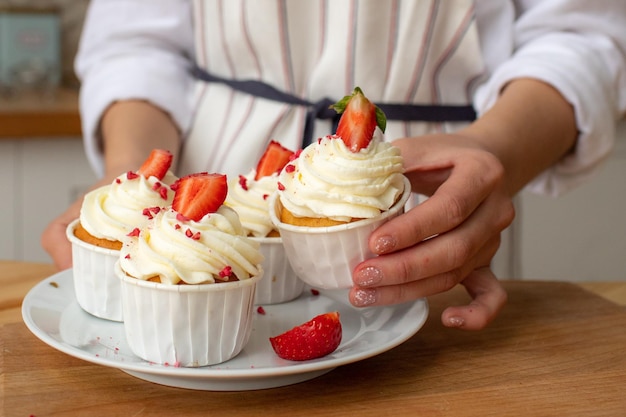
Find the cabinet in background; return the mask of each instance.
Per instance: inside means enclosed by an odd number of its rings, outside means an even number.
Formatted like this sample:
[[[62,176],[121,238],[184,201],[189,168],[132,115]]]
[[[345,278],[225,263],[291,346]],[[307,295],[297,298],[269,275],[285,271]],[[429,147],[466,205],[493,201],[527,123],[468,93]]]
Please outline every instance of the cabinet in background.
[[[88,187],[95,182],[96,178],[86,159],[80,138],[56,138],[24,139],[0,139],[0,192],[9,198],[0,198],[0,226],[4,232],[0,234],[0,258],[30,261],[50,262],[50,259],[40,245],[40,235],[49,222],[66,209],[70,203]]]

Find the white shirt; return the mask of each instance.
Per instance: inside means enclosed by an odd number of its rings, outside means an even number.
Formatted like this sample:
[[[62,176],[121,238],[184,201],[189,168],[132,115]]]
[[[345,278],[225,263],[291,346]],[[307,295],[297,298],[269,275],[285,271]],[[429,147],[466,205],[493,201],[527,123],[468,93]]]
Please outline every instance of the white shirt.
[[[414,71],[414,67],[403,68],[402,60],[374,54],[368,58],[368,39],[357,40],[352,47],[359,65],[343,66],[314,53],[325,47],[318,40],[325,35],[324,42],[342,42],[341,38],[327,35],[340,28],[367,27],[380,32],[393,29],[400,58],[415,51],[413,37],[417,29],[401,19],[415,15],[416,19],[435,8],[443,15],[459,12],[459,20],[471,9],[475,34],[468,34],[462,51],[476,57],[468,69],[466,95],[454,90],[454,83],[443,82],[440,89],[417,90],[410,102],[421,102],[420,91],[445,104],[471,103],[480,115],[492,106],[503,86],[514,78],[531,77],[550,83],[574,106],[580,134],[575,153],[568,155],[541,175],[529,186],[533,191],[556,195],[574,187],[588,177],[611,151],[615,138],[615,124],[626,112],[626,1],[622,0],[475,0],[420,1],[416,0],[325,0],[296,4],[302,0],[209,1],[169,0],[93,0],[89,9],[76,63],[77,74],[82,81],[81,104],[84,138],[89,159],[98,174],[103,173],[103,160],[95,133],[102,113],[112,102],[123,99],[146,99],[168,111],[188,138],[183,148],[183,166],[191,170],[211,170],[234,175],[251,169],[269,139],[277,139],[295,149],[298,144],[303,112],[297,111],[278,113],[278,104],[257,103],[220,85],[207,86],[189,76],[189,62],[194,59],[217,74],[240,78],[256,76],[285,90],[314,99],[334,93],[335,98],[347,93],[358,83],[373,101],[396,100],[402,93],[403,71]],[[206,140],[207,149],[200,151],[188,144],[201,133],[212,129],[220,132]],[[403,134],[422,134],[418,124],[390,130],[388,141]],[[390,66],[386,72],[391,76],[380,82],[380,73],[364,71],[368,63]],[[289,78],[279,71],[268,71],[280,58],[294,77]],[[246,118],[251,129],[240,131],[235,117]],[[224,146],[223,155],[210,159],[207,155],[218,146]],[[237,115],[237,110],[254,106],[258,113],[245,114]],[[287,47],[291,53],[288,60],[274,50]],[[308,81],[319,73],[326,75],[317,84]],[[212,114],[228,105],[230,111],[218,117]],[[443,124],[442,131],[451,130],[455,126]],[[289,40],[287,45],[278,44],[275,39]],[[460,65],[448,65],[452,72]]]

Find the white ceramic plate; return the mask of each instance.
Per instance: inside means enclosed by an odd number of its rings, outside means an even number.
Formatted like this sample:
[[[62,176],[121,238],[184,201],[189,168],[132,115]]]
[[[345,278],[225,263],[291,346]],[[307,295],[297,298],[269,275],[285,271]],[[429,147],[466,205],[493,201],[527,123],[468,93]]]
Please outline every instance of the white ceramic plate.
[[[64,353],[97,364],[120,369],[138,378],[159,384],[190,389],[220,391],[236,391],[271,388],[305,381],[329,372],[336,367],[369,358],[394,348],[414,335],[423,325],[428,315],[428,305],[425,299],[410,303],[389,307],[358,309],[348,304],[346,291],[323,292],[316,296],[308,289],[296,300],[282,304],[263,306],[265,314],[255,314],[253,329],[249,343],[238,356],[222,364],[199,368],[183,368],[149,363],[135,356],[126,343],[123,324],[96,318],[83,311],[75,300],[71,270],[66,270],[47,278],[32,288],[23,300],[22,313],[26,326],[42,341]],[[330,311],[339,311],[343,329],[342,342],[336,351],[322,358],[301,362],[294,362],[281,359],[274,353],[268,339],[310,319],[315,316]]]

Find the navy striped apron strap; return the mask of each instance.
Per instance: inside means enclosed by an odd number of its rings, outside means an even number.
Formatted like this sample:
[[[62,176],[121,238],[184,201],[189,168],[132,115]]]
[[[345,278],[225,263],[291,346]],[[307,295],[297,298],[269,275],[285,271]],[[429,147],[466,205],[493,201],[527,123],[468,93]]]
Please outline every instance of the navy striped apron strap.
[[[337,101],[326,98],[313,102],[309,101],[279,90],[261,81],[253,80],[236,80],[219,77],[197,66],[192,66],[191,73],[195,78],[206,82],[224,84],[235,90],[257,97],[292,105],[308,107],[303,140],[303,147],[312,142],[314,123],[316,119],[333,121],[333,132],[336,128],[339,120],[339,115],[329,107]],[[468,105],[457,106],[451,105],[422,105],[398,103],[375,103],[384,112],[388,120],[403,121],[446,122],[466,122],[475,120],[476,114],[472,106]]]

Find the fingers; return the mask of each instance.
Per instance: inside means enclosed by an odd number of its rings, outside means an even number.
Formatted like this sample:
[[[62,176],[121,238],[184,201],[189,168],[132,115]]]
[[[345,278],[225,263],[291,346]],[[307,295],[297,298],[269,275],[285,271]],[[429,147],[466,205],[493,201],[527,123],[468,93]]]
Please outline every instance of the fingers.
[[[489,267],[481,267],[468,275],[461,283],[472,297],[470,303],[464,306],[454,306],[446,308],[442,314],[441,319],[443,326],[467,330],[480,330],[486,327],[496,317],[507,301],[507,296],[506,292]],[[349,298],[352,304],[361,306],[380,305],[386,305],[391,300],[401,300],[408,301],[449,290],[454,286],[457,277],[453,274],[445,274],[413,282],[405,286],[393,286],[386,289],[390,291],[382,291],[378,288],[352,288],[349,294]]]
[[[420,258],[413,255],[419,251],[414,248],[372,259],[357,266],[353,277],[355,285],[349,293],[350,302],[357,307],[377,305],[389,305],[401,303],[436,294],[449,290],[461,282],[476,268],[489,264],[499,246],[499,235],[496,235],[488,242],[481,246],[477,254],[463,262],[457,267],[441,272],[441,262],[430,261],[428,257]],[[422,245],[430,244],[430,240]]]
[[[462,283],[473,298],[469,304],[464,306],[455,306],[446,308],[442,314],[441,319],[444,326],[457,328],[465,330],[479,330],[484,328],[496,317],[507,301],[507,295],[504,289],[491,270],[487,267],[483,267],[472,272]]]
[[[500,233],[494,234],[487,239],[476,231],[464,231],[471,227],[480,228],[481,224],[477,222],[475,224],[463,226],[463,230],[455,230],[428,240],[409,248],[389,254],[368,259],[355,267],[353,275],[353,281],[355,285],[362,288],[394,286],[407,284],[433,277],[456,277],[451,285],[439,286],[441,290],[446,290],[457,284],[476,267],[487,265],[495,254],[500,244]],[[430,292],[425,295],[430,295],[436,292]]]
[[[423,241],[418,242],[407,248],[366,260],[356,267],[353,274],[354,285],[361,288],[386,287],[408,284],[431,277],[437,277],[452,281],[442,286],[442,290],[449,289],[477,267],[488,265],[498,248],[500,241],[500,232],[512,222],[514,215],[514,208],[511,200],[505,196],[493,195],[488,197],[485,201],[464,223],[452,230]],[[414,209],[398,218],[407,217]],[[404,295],[407,291],[394,289]],[[407,229],[411,226],[407,224],[402,226]],[[429,295],[435,292],[429,292],[421,295]],[[404,232],[400,226],[398,233]],[[388,296],[387,301],[393,302]],[[389,293],[392,289],[386,289]],[[423,284],[420,289],[424,289]]]
[[[435,137],[413,138],[396,142],[401,148],[405,162],[406,175],[411,181],[413,190],[431,196],[428,200],[381,226],[370,235],[369,244],[371,251],[381,256],[364,261],[355,268],[353,278],[355,286],[349,293],[350,302],[356,306],[395,304],[447,291],[461,282],[474,298],[468,306],[448,308],[442,318],[446,326],[472,330],[482,328],[493,319],[506,300],[506,294],[488,267],[500,243],[500,233],[513,221],[514,211],[512,201],[504,186],[505,173],[502,163],[492,154],[457,135],[439,135]]]
[[[42,234],[41,242],[42,246],[51,257],[57,269],[62,270],[70,268],[72,264],[71,244],[67,239],[65,234],[66,232],[67,224],[56,222],[52,222]]]
[[[468,306],[448,309],[442,319],[444,325],[469,330],[481,329],[493,319],[506,300],[506,295],[488,267],[500,244],[500,233],[514,218],[514,209],[511,200],[503,196],[495,194],[488,197],[468,219],[455,229],[426,240],[408,248],[367,260],[356,267],[353,278],[355,286],[350,293],[350,301],[354,306],[386,305],[399,303],[447,291],[459,283],[464,284],[474,299]]]
[[[71,245],[66,236],[66,230],[69,224],[75,219],[79,217],[82,198],[75,202],[62,214],[53,220],[46,228],[42,234],[40,242],[42,247],[50,256],[54,264],[59,270],[63,270],[72,267],[72,262]]]
[[[504,175],[502,166],[497,159],[488,153],[473,151],[462,162],[450,169],[449,176],[429,199],[400,216],[384,224],[372,233],[369,242],[371,251],[377,254],[388,253],[412,246],[430,237],[450,231],[465,222],[485,200],[497,189]],[[419,173],[414,172],[410,174],[417,177]]]
[[[382,287],[353,287],[349,293],[349,299],[352,304],[358,307],[373,306],[392,305],[414,300],[450,290],[461,280],[461,274],[458,270],[445,273],[400,285],[393,285]]]

